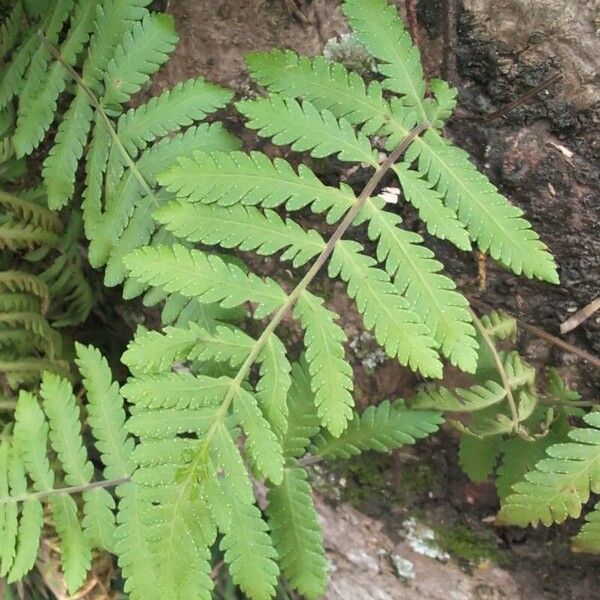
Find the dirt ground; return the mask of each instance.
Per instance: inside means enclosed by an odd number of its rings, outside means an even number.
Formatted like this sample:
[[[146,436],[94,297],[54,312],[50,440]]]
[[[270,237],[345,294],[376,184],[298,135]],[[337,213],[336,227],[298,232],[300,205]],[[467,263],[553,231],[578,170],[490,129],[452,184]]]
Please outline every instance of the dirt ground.
[[[488,283],[480,298],[495,307],[505,307],[524,320],[557,335],[561,321],[599,295],[600,272],[600,79],[599,2],[582,0],[466,0],[459,4],[458,19],[449,21],[445,0],[420,0],[419,7],[421,42],[428,74],[445,73],[459,87],[462,116],[449,122],[448,132],[516,205],[520,205],[559,261],[562,285],[553,287],[517,278],[489,264]],[[496,510],[494,495],[484,486],[471,486],[456,468],[455,446],[451,436],[446,434],[388,462],[370,457],[349,471],[328,470],[314,475],[322,478],[320,508],[333,572],[328,598],[349,600],[422,598],[451,600],[517,598],[569,600],[600,598],[598,576],[599,558],[573,556],[568,552],[568,531],[496,531],[484,521]],[[175,17],[181,40],[174,57],[161,72],[153,85],[159,90],[197,74],[232,88],[242,97],[252,89],[242,60],[246,52],[284,46],[309,55],[319,54],[328,40],[347,31],[337,0],[169,0],[161,3]],[[465,546],[453,533],[449,560],[442,561],[416,553],[409,545],[402,524],[415,515],[442,532],[474,530],[477,535],[466,544],[471,550],[485,538],[486,557],[456,556],[452,551]],[[540,364],[558,364],[586,395],[599,392],[599,375],[584,363],[533,338],[523,337],[521,343],[528,356]],[[356,370],[364,404],[409,389],[412,377],[397,366],[384,362],[373,375]],[[477,289],[477,257],[451,251],[448,246],[430,239],[433,248],[465,290]],[[563,338],[593,353],[600,353],[600,317],[592,318]],[[487,122],[471,117],[491,113],[536,86],[555,73],[562,78],[519,108]],[[400,578],[394,556],[407,560],[414,566],[414,578]],[[413,214],[405,212],[406,222],[420,228]],[[449,53],[456,58],[456,69],[445,59]],[[405,473],[418,473],[418,487]]]

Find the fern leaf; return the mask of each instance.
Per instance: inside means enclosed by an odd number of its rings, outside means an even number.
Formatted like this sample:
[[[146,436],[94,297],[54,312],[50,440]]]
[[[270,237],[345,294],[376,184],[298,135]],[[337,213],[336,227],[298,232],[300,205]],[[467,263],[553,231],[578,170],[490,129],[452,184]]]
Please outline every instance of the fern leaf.
[[[190,373],[183,372],[179,373],[171,373],[153,374],[134,378],[122,387],[124,397],[139,408],[152,410],[161,408],[181,410],[188,409],[196,409],[209,406],[216,406],[220,405],[230,387],[231,379],[226,377],[216,378],[205,376],[196,376]]]
[[[340,437],[336,438],[326,434],[316,437],[311,450],[313,454],[331,458],[341,458],[346,459],[367,450],[386,452],[407,444],[412,444],[436,431],[443,420],[438,412],[411,410],[406,409],[402,401],[398,401],[392,404],[387,400],[376,406],[370,406],[361,415],[354,418],[349,424],[348,428]]]
[[[150,197],[146,195],[134,171],[129,168],[120,181],[114,193],[108,196],[106,209],[90,248],[90,260],[94,266],[100,266],[108,260],[104,284],[113,285],[122,282],[124,275],[122,260],[125,255],[148,241],[155,228],[152,212],[157,206],[157,201],[162,200],[163,196]],[[138,171],[152,189],[156,185],[155,174],[173,163],[178,157],[190,155],[197,150],[236,150],[239,146],[239,140],[224,130],[220,124],[204,124],[198,127],[189,128],[184,134],[162,140],[143,153],[136,164]]]
[[[597,503],[592,511],[586,515],[586,522],[582,527],[578,534],[572,539],[572,550],[575,552],[585,552],[597,554],[600,553],[600,503]]]
[[[171,247],[147,247],[135,251],[125,259],[125,265],[132,277],[141,282],[160,287],[170,293],[176,292],[186,296],[195,297],[202,302],[218,302],[225,307],[237,306],[248,301],[255,302],[259,305],[256,312],[257,317],[268,315],[285,301],[286,296],[282,289],[271,279],[262,280],[252,274],[247,275],[236,265],[227,263],[217,256],[210,256],[198,250],[190,250],[178,244]]]
[[[168,371],[175,362],[187,359],[189,353],[197,343],[199,328],[191,323],[188,328],[164,327],[163,332],[138,330],[121,359],[134,375]]]
[[[48,197],[48,206],[56,211],[66,205],[74,193],[75,175],[78,163],[83,153],[83,148],[86,142],[93,114],[93,110],[85,93],[79,88],[70,107],[65,114],[52,147],[45,161],[42,173],[47,191]]]
[[[137,93],[148,80],[150,75],[156,71],[166,61],[173,50],[178,40],[172,15],[162,14],[146,14],[141,22],[136,22],[130,31],[126,31],[121,45],[116,48],[114,57],[108,65],[104,81],[105,94],[102,101],[107,106],[126,103],[133,94]]]
[[[243,428],[247,436],[246,447],[250,458],[258,471],[276,485],[281,483],[283,476],[283,465],[284,461],[281,447],[269,423],[264,417],[258,405],[255,397],[250,393],[240,388],[236,391],[233,401],[233,411]]]
[[[305,264],[324,249],[325,243],[320,235],[314,230],[305,231],[297,223],[290,219],[283,220],[276,212],[267,209],[263,212],[256,208],[237,205],[222,207],[217,204],[205,205],[180,201],[176,201],[156,210],[154,218],[176,236],[190,241],[211,245],[217,244],[225,248],[238,248],[244,251],[254,251],[260,255],[270,255],[285,249],[280,260],[291,260],[295,268]]]
[[[444,206],[441,194],[434,189],[431,183],[424,180],[414,171],[407,168],[406,163],[396,164],[393,168],[397,175],[405,197],[419,212],[419,216],[426,225],[429,233],[441,239],[450,241],[460,249],[467,251],[471,249],[469,236],[464,226],[457,218],[453,211]]]
[[[6,576],[12,565],[15,556],[18,528],[18,507],[16,502],[9,502],[10,495],[17,496],[26,491],[26,483],[24,467],[21,457],[17,454],[14,447],[6,437],[0,441],[0,564],[0,576]],[[36,547],[33,553],[37,553]]]
[[[485,481],[493,471],[498,459],[501,448],[501,438],[498,436],[492,436],[481,438],[467,434],[463,434],[460,438],[459,445],[459,463],[461,467],[466,474],[472,481],[479,482]]]
[[[295,100],[275,96],[265,99],[239,101],[235,106],[248,120],[247,127],[256,130],[261,137],[271,137],[274,144],[281,145],[291,144],[292,151],[310,151],[312,157],[322,158],[336,153],[341,161],[363,162],[376,167],[378,163],[374,152],[367,137],[361,133],[357,134],[349,123],[343,119],[336,119],[332,112],[326,110],[318,111],[308,100],[301,104]]]
[[[30,249],[40,246],[58,247],[60,244],[60,240],[57,234],[31,224],[15,223],[0,226],[0,250],[9,249],[15,251]]]
[[[215,514],[219,528],[224,535],[220,545],[233,580],[251,600],[261,600],[270,598],[275,595],[275,588],[279,571],[275,559],[277,555],[267,531],[267,526],[253,502],[253,496],[241,458],[229,432],[221,425],[214,436],[215,458],[215,473],[223,469],[224,475],[218,482],[220,498],[214,498],[210,504],[212,508],[221,507]]]
[[[287,430],[288,418],[287,395],[291,384],[290,373],[291,367],[286,355],[286,348],[277,336],[270,335],[258,358],[260,363],[259,380],[256,386],[256,400],[266,419],[279,436]]]
[[[439,79],[431,79],[429,82],[429,87],[434,96],[434,101],[427,104],[427,114],[428,120],[436,129],[441,129],[445,123],[453,113],[456,106],[458,93],[457,89],[449,85],[446,81]]]
[[[21,92],[24,83],[23,76],[26,69],[35,50],[39,44],[39,39],[34,31],[28,33],[16,50],[9,64],[2,74],[0,81],[0,110],[4,110],[13,97]]]
[[[357,242],[342,241],[337,244],[329,264],[329,274],[332,278],[338,275],[347,283],[349,296],[355,300],[359,311],[363,316],[365,327],[373,331],[378,342],[383,346],[390,357],[397,357],[400,363],[420,372],[427,376],[441,377],[442,367],[435,349],[435,343],[431,336],[428,328],[424,325],[405,299],[400,296],[385,271],[373,267],[376,261],[361,253],[362,247]]]
[[[322,423],[335,438],[343,432],[353,415],[352,410],[354,403],[352,395],[353,385],[351,367],[344,357],[344,343],[346,336],[344,332],[335,322],[339,317],[323,306],[322,300],[304,290],[296,305],[295,314],[305,331],[306,360],[310,374],[311,386],[317,413]]]
[[[287,430],[282,439],[283,454],[287,458],[299,458],[305,454],[311,439],[321,430],[321,422],[316,410],[311,385],[311,380],[308,366],[303,356],[300,361],[292,364],[291,377],[292,381],[288,395],[289,422]]]
[[[446,206],[457,213],[458,217],[466,226],[472,239],[477,242],[482,252],[489,252],[492,257],[508,267],[518,275],[523,274],[530,278],[534,277],[553,283],[558,283],[558,276],[553,258],[528,221],[524,219],[522,210],[510,204],[487,178],[478,172],[464,151],[452,146],[433,131],[427,131],[421,140],[417,140],[406,155],[406,160],[411,161],[418,157],[418,167],[446,198]]]
[[[135,413],[127,422],[126,427],[129,432],[143,439],[165,439],[174,438],[180,434],[188,434],[195,433],[199,435],[205,434],[213,422],[218,411],[213,407],[177,411],[166,409],[159,409],[152,411]]]
[[[535,469],[525,475],[525,480],[514,485],[513,492],[505,499],[498,517],[499,522],[522,525],[530,524],[535,525],[540,522],[547,526],[555,522],[560,524],[568,517],[579,517],[582,505],[588,500],[590,492],[600,493],[600,413],[588,413],[583,420],[591,427],[575,429],[569,434],[570,442],[551,445],[546,451],[547,457],[536,464]]]
[[[13,138],[13,143],[18,156],[28,155],[40,144],[54,119],[57,108],[57,99],[64,90],[68,73],[66,68],[60,61],[56,61],[47,71],[38,90],[25,95],[25,91],[21,97],[16,129]],[[92,29],[97,7],[99,0],[91,0],[87,2],[79,2],[72,17],[68,34],[59,51],[64,61],[70,66],[74,65]]]
[[[267,53],[252,53],[246,56],[246,62],[254,79],[269,90],[287,98],[303,98],[309,101],[319,110],[329,110],[338,117],[342,117],[352,125],[363,125],[362,131],[366,136],[378,132],[386,121],[387,102],[382,97],[381,85],[377,82],[373,82],[367,87],[361,77],[355,73],[347,71],[342,64],[327,61],[323,56],[311,59],[298,55],[291,51],[275,50]]]
[[[417,109],[420,120],[426,120],[427,116],[424,104],[425,83],[419,50],[413,44],[410,36],[398,15],[396,8],[388,4],[387,0],[344,0],[343,9],[358,41],[364,45],[369,53],[383,63],[378,65],[378,70],[384,77],[383,86],[387,89],[402,95],[406,105]]]
[[[37,296],[41,302],[41,311],[43,315],[47,312],[50,302],[50,293],[48,287],[45,282],[38,277],[24,272],[14,270],[0,271],[0,289],[6,289],[12,292],[26,292]]]
[[[0,59],[4,59],[6,55],[18,42],[22,29],[22,23],[24,15],[23,4],[21,0],[18,0],[14,5],[9,15],[4,19],[0,28]]]
[[[270,488],[267,495],[268,503],[267,514],[275,549],[279,555],[283,573],[292,586],[308,599],[318,599],[324,594],[327,577],[327,562],[324,555],[322,533],[311,495],[311,490],[306,470],[293,464],[285,469],[283,480],[279,486]]]
[[[339,189],[324,185],[307,166],[300,165],[297,174],[290,164],[281,159],[272,160],[258,151],[247,154],[241,152],[215,152],[211,153],[195,153],[193,159],[180,159],[176,165],[159,175],[158,182],[181,198],[189,198],[188,202],[210,204],[215,202],[224,207],[239,203],[249,206],[261,205],[266,208],[272,208],[285,204],[287,210],[298,210],[309,205],[315,213],[328,211],[328,222],[334,222],[341,218],[355,200],[354,194],[347,186]]]
[[[24,501],[18,526],[18,530],[16,550],[12,565],[7,575],[7,581],[10,583],[20,580],[31,570],[37,557],[40,537],[43,525],[43,508],[41,502],[36,499],[29,499]]]
[[[63,226],[61,221],[55,213],[36,203],[20,197],[15,196],[4,191],[0,191],[0,205],[13,214],[19,219],[24,222],[51,232],[60,233],[63,231]]]
[[[402,220],[399,216],[382,210],[376,200],[371,199],[366,202],[362,216],[369,221],[368,232],[370,240],[377,240],[377,259],[385,263],[386,271],[395,278],[394,282],[398,290],[403,293],[413,308],[422,318],[433,334],[436,341],[440,344],[442,353],[450,359],[451,363],[468,372],[474,372],[477,364],[477,343],[468,308],[468,301],[457,291],[453,281],[440,273],[442,266],[433,256],[432,252],[421,244],[422,238],[417,234],[403,230],[397,226]]]
[[[488,381],[481,385],[476,385],[466,389],[457,388],[451,391],[444,387],[435,388],[427,386],[421,389],[412,403],[413,408],[424,409],[432,409],[451,412],[476,412],[502,402],[506,396],[506,389],[495,381]]]
[[[26,293],[0,293],[0,312],[29,312],[40,313],[40,303],[38,299],[31,295]]]
[[[490,313],[481,316],[481,321],[487,332],[492,338],[500,340],[510,339],[514,342],[516,340],[517,328],[517,322],[515,318],[501,311],[493,311]]]
[[[82,376],[87,391],[88,407],[88,421],[96,441],[96,446],[100,453],[104,467],[104,476],[108,479],[116,479],[130,475],[132,470],[128,459],[133,449],[133,441],[127,437],[124,425],[125,419],[124,402],[117,383],[112,381],[112,375],[106,360],[98,350],[90,346],[87,347],[76,343],[76,362]]]
[[[100,548],[110,552],[114,553],[114,539],[116,528],[114,510],[116,506],[114,499],[106,489],[96,489],[83,493],[84,507],[83,506],[84,515],[82,522],[85,537],[89,546],[93,548]]]

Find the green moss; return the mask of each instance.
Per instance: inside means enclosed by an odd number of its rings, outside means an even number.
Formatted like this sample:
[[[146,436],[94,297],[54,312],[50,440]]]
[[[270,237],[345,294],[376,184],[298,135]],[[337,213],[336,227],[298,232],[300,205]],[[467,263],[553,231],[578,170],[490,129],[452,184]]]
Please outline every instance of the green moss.
[[[488,561],[500,564],[506,564],[508,558],[497,546],[496,538],[492,532],[486,532],[476,531],[466,525],[460,523],[451,525],[439,525],[433,527],[440,546],[453,557],[470,564]]]

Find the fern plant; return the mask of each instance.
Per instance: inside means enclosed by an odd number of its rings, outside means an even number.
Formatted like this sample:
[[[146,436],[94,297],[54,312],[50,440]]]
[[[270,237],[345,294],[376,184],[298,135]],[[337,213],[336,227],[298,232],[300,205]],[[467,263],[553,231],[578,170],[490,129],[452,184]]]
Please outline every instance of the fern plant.
[[[13,389],[38,380],[43,370],[53,370],[64,374],[68,373],[69,339],[60,332],[66,327],[78,324],[85,320],[93,304],[91,289],[83,273],[79,239],[81,232],[81,217],[76,211],[72,212],[66,225],[56,214],[47,208],[44,191],[39,187],[20,191],[19,179],[23,174],[22,163],[15,160],[10,135],[14,122],[10,110],[3,113],[3,128],[0,137],[3,153],[0,163],[0,184],[6,188],[0,191],[0,263],[0,371],[6,383]]]

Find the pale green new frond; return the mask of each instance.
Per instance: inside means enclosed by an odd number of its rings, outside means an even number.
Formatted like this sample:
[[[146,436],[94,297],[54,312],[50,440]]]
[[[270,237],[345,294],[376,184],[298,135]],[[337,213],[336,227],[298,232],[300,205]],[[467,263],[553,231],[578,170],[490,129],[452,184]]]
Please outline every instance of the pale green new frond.
[[[176,292],[189,297],[195,297],[202,302],[207,303],[218,302],[225,307],[237,306],[249,301],[257,303],[256,317],[268,315],[285,301],[286,296],[282,289],[271,279],[262,280],[253,274],[246,274],[236,265],[227,263],[217,256],[207,254],[198,250],[190,250],[180,245],[169,247],[163,246],[140,248],[125,258],[125,265],[130,275],[140,282],[163,288],[168,293]]]
[[[262,99],[239,101],[235,106],[248,120],[247,127],[257,130],[259,136],[272,138],[273,143],[279,145],[291,145],[291,149],[297,151],[310,151],[311,156],[321,158],[336,154],[340,160],[354,162],[364,162],[372,166],[377,166],[377,159],[368,139],[364,134],[355,132],[349,122],[342,118],[338,119],[327,109],[320,111],[307,101],[300,103],[293,99],[286,99],[276,96]]]
[[[280,436],[286,432],[288,425],[288,415],[287,396],[291,383],[290,373],[291,367],[286,355],[286,347],[276,335],[272,334],[267,341],[257,359],[260,364],[259,379],[256,385],[256,398],[264,416],[276,433]]]
[[[317,514],[311,496],[311,489],[305,469],[295,465],[285,467],[283,480],[279,486],[270,488],[267,495],[268,505],[267,509],[268,521],[275,548],[278,554],[283,573],[292,586],[300,592],[307,599],[319,599],[325,591],[327,579],[327,562],[324,555],[323,538]]]
[[[304,344],[306,348],[306,361],[310,375],[310,386],[319,418],[322,424],[336,437],[342,433],[353,416],[354,401],[352,396],[353,386],[353,375],[351,366],[345,359],[344,343],[346,339],[345,331],[334,322],[340,317],[323,306],[323,300],[304,290],[299,298],[294,313],[305,331]]]
[[[377,241],[377,257],[379,261],[384,262],[386,270],[394,279],[394,283],[429,328],[440,346],[442,353],[450,359],[451,363],[468,372],[474,372],[477,364],[477,345],[466,298],[456,290],[456,285],[451,279],[440,273],[444,265],[435,259],[432,251],[422,245],[422,239],[418,234],[398,228],[401,218],[393,213],[381,210],[381,203],[372,198],[366,202],[362,215],[368,222],[368,233],[371,240]]]
[[[385,349],[387,354],[392,358],[397,357],[400,363],[420,372],[425,376],[441,377],[442,366],[435,349],[436,345],[428,329],[391,282],[386,272],[375,267],[376,261],[361,252],[363,246],[353,241],[341,241],[336,246],[329,265],[329,275],[333,277],[340,276],[347,284],[348,295],[355,300],[359,311],[363,316],[363,320],[366,328],[373,331],[376,339]]]
[[[284,459],[279,441],[258,405],[255,397],[249,392],[240,387],[235,393],[233,401],[233,412],[247,436],[245,447],[253,465],[259,473],[277,485],[282,482]]]
[[[475,412],[502,402],[506,397],[506,391],[503,386],[496,382],[491,380],[479,385],[475,385],[467,389],[457,388],[452,391],[444,387],[431,387],[427,386],[419,390],[412,404],[413,408],[424,409],[432,409],[451,412]]]
[[[523,526],[541,523],[547,526],[565,521],[567,517],[580,517],[581,507],[589,499],[590,491],[596,493],[600,492],[600,413],[594,412],[587,414],[583,419],[590,427],[574,429],[569,434],[570,442],[551,445],[546,451],[547,457],[538,462],[534,469],[525,475],[525,480],[515,484],[512,493],[503,502],[498,518],[499,522]]]
[[[378,405],[368,407],[360,416],[356,416],[350,423],[346,431],[338,438],[325,434],[316,437],[310,451],[314,454],[330,458],[341,458],[346,459],[367,450],[386,452],[407,444],[412,444],[436,431],[443,420],[438,412],[415,410],[409,410],[405,408],[403,401],[390,402],[385,401]]]
[[[311,380],[308,366],[303,356],[300,361],[292,364],[291,378],[292,382],[288,394],[288,407],[289,413],[288,428],[282,439],[282,447],[285,458],[299,458],[305,454],[311,439],[321,430],[321,422],[314,403],[314,395],[311,388]]]
[[[378,70],[385,78],[382,84],[385,88],[402,95],[406,105],[417,107],[421,120],[427,119],[424,103],[425,83],[419,50],[413,43],[399,16],[395,7],[388,4],[387,0],[344,0],[343,9],[358,41],[364,45],[369,53],[383,63],[378,65]]]
[[[104,82],[105,93],[102,102],[107,106],[125,103],[147,82],[151,74],[158,70],[161,65],[166,61],[173,50],[179,38],[175,32],[173,16],[162,13],[145,15],[142,21],[135,22],[132,28],[126,31],[122,42],[116,49],[113,57],[107,67]]]
[[[231,379],[225,377],[215,378],[202,375],[198,376],[185,372],[151,374],[130,379],[121,390],[124,397],[138,408],[152,410],[161,408],[178,410],[203,408],[209,406],[218,406],[223,400],[231,384]]]
[[[575,552],[584,552],[600,554],[600,503],[597,503],[592,511],[586,515],[586,522],[582,527],[578,534],[572,540],[572,550]]]
[[[16,129],[13,138],[13,143],[18,156],[23,156],[29,154],[39,145],[54,120],[57,107],[57,100],[60,94],[64,91],[68,74],[67,70],[61,62],[55,61],[47,71],[39,89],[34,93],[21,96]],[[74,65],[76,60],[88,38],[92,28],[99,0],[90,0],[85,2],[79,2],[71,19],[70,28],[66,38],[59,50],[64,61],[69,65]]]
[[[324,57],[309,58],[298,55],[291,51],[274,50],[267,53],[252,53],[247,55],[245,60],[254,79],[269,90],[287,98],[303,98],[309,101],[319,110],[326,109],[354,125],[363,125],[362,131],[366,136],[376,133],[385,123],[385,116],[388,106],[382,95],[381,85],[377,82],[373,82],[367,87],[360,75],[348,71],[339,63],[327,61]]]
[[[523,274],[529,278],[533,277],[558,284],[558,276],[554,261],[546,246],[531,228],[531,224],[523,218],[523,211],[506,200],[489,180],[475,168],[464,151],[451,145],[435,132],[428,131],[410,147],[406,159],[411,161],[418,157],[418,167],[446,198],[446,206],[455,211],[468,230],[472,239],[477,242],[480,249],[505,265],[518,275]]]
[[[127,438],[127,434],[124,426],[125,420],[124,402],[117,383],[112,381],[112,375],[106,360],[99,351],[91,346],[76,345],[76,363],[82,376],[87,392],[87,421],[96,440],[96,446],[101,455],[104,470],[104,474],[107,479],[115,479],[130,475],[132,469],[128,459],[133,449],[133,441]]]
[[[58,210],[68,203],[74,192],[75,178],[78,163],[83,153],[93,115],[93,110],[85,93],[79,87],[76,94],[59,127],[54,143],[45,160],[42,173],[47,191],[48,197],[48,206],[54,210]]]
[[[273,160],[259,152],[244,153],[240,152],[214,152],[209,154],[195,153],[193,159],[180,159],[176,165],[159,175],[158,182],[181,198],[188,198],[190,202],[217,203],[223,206],[229,206],[238,203],[248,206],[261,205],[267,209],[283,205],[289,210],[297,210],[310,205],[313,212],[328,212],[328,223],[339,220],[356,199],[349,187],[336,188],[324,185],[305,165],[300,165],[297,173],[288,162],[278,158]]]
[[[457,218],[456,213],[445,206],[441,194],[435,189],[431,183],[421,178],[417,172],[407,168],[406,163],[398,163],[393,168],[397,175],[405,197],[419,212],[419,216],[426,225],[429,233],[441,239],[450,241],[460,249],[467,251],[471,249],[471,245],[468,234],[464,226]]]
[[[238,248],[244,251],[254,251],[260,255],[270,255],[284,250],[280,260],[291,260],[294,267],[299,267],[320,253],[325,248],[325,243],[320,235],[314,230],[305,231],[294,221],[288,218],[284,220],[274,211],[267,209],[263,211],[254,207],[247,207],[239,204],[224,208],[216,203],[211,205],[195,204],[179,200],[162,207],[154,213],[154,218],[176,236],[191,241],[211,245],[217,244],[225,248]]]
[[[502,446],[500,436],[490,436],[482,438],[467,434],[463,434],[460,438],[459,443],[459,451],[458,456],[460,466],[466,474],[472,481],[479,482],[485,481],[493,471],[498,459]]]

